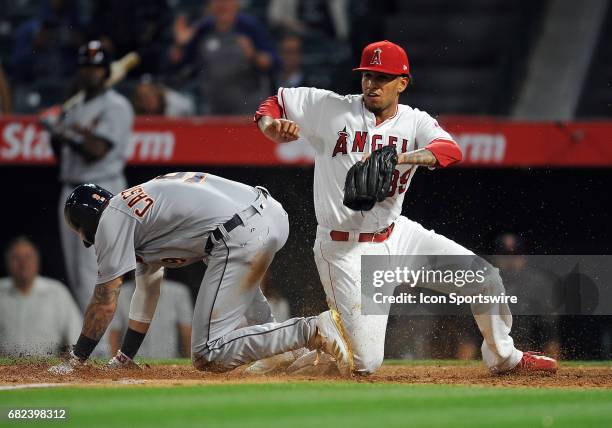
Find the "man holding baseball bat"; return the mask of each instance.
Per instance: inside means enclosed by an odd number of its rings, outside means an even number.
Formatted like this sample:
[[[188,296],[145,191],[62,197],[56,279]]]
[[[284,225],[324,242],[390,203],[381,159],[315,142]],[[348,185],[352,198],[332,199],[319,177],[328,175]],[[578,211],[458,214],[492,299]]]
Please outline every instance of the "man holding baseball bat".
[[[97,260],[93,248],[85,248],[77,236],[69,229],[64,220],[64,203],[69,194],[80,184],[90,182],[95,183],[115,193],[119,192],[127,187],[123,171],[126,162],[134,114],[131,106],[127,99],[109,87],[118,80],[111,73],[111,64],[109,56],[99,41],[90,41],[79,49],[78,58],[79,69],[78,74],[79,93],[68,100],[55,115],[48,115],[40,121],[49,130],[52,148],[59,163],[60,173],[60,180],[63,184],[59,210],[60,233],[64,256],[68,281],[82,310],[86,309],[97,275]]]

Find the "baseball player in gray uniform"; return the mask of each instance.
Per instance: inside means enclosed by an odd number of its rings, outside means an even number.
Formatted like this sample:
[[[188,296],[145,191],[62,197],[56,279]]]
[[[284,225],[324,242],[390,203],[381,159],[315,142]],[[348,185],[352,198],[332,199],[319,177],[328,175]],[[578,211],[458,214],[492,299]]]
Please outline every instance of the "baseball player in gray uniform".
[[[104,83],[109,74],[110,60],[99,41],[92,41],[79,49],[79,82],[86,95],[56,119],[45,123],[51,133],[51,143],[60,166],[60,180],[63,184],[59,207],[60,217],[60,233],[68,282],[82,311],[85,311],[93,289],[97,272],[96,256],[92,248],[84,248],[75,234],[71,232],[63,220],[64,203],[69,194],[80,184],[93,182],[113,192],[121,191],[127,187],[123,174],[134,117],[133,110],[127,99],[113,90],[105,88]]]
[[[98,186],[89,184],[78,186],[66,201],[65,212],[66,221],[80,236],[84,243],[95,247],[98,265],[98,275],[93,296],[85,314],[83,329],[69,359],[49,370],[54,373],[68,373],[88,358],[113,318],[123,274],[136,269],[136,287],[131,300],[128,327],[121,348],[109,364],[113,367],[133,364],[132,360],[144,338],[155,311],[164,269],[182,266],[204,259],[207,267],[195,305],[191,343],[193,364],[197,369],[209,371],[227,371],[247,363],[301,348],[320,349],[335,357],[340,371],[348,374],[349,351],[344,342],[337,312],[327,311],[315,317],[293,318],[281,323],[275,322],[267,302],[260,288],[260,282],[275,254],[285,244],[289,231],[287,214],[279,203],[263,188],[249,186],[209,174],[192,172],[178,172],[164,175],[115,195]],[[248,326],[238,328],[246,317]]]

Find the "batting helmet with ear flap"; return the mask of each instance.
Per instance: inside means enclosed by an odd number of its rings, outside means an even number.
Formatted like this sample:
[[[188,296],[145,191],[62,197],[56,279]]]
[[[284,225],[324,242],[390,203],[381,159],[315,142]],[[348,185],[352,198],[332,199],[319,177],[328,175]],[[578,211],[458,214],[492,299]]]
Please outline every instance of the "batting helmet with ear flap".
[[[95,236],[100,218],[104,210],[107,206],[110,200],[114,195],[105,189],[95,184],[82,184],[77,187],[69,196],[66,201],[64,211],[64,216],[67,223],[70,227],[82,236],[84,245],[88,247],[94,244]]]
[[[103,47],[101,42],[97,40],[92,40],[79,48],[78,55],[78,66],[95,66],[104,67],[106,72],[107,77],[110,75],[110,66],[111,62],[109,54]]]

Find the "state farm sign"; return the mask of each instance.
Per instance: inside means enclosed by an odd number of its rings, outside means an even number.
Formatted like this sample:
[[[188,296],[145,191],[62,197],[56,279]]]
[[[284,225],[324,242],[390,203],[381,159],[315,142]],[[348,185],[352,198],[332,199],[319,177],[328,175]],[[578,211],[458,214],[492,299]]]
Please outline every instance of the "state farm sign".
[[[457,134],[453,136],[455,140],[461,147],[463,154],[463,161],[473,163],[503,163],[506,150],[506,137],[502,134],[466,133],[462,134]]]
[[[41,163],[50,163],[55,162],[49,139],[49,133],[35,123],[14,121],[5,123],[0,129],[0,163],[11,163],[15,162],[36,164]],[[175,145],[175,138],[172,131],[137,131],[132,133],[127,153],[129,160],[141,163],[170,161],[173,156]]]
[[[4,161],[20,161],[36,163],[43,162],[48,162],[52,160],[53,156],[49,142],[48,132],[42,130],[33,123],[9,122],[1,129],[0,159]]]
[[[128,153],[128,159],[142,162],[155,161],[166,161],[171,160],[174,152],[175,144],[175,138],[173,132],[169,131],[163,132],[152,132],[134,131],[131,137],[130,147]]]
[[[157,117],[137,117],[127,152],[130,164],[161,165],[175,165],[179,171],[182,166],[221,166],[234,165],[269,166],[295,165],[310,166],[314,163],[315,152],[309,144],[302,140],[286,144],[277,145],[264,137],[254,125],[251,118],[208,118],[168,119]],[[563,167],[586,166],[607,167],[612,166],[612,125],[611,121],[559,123],[509,121],[500,119],[447,117],[441,120],[441,125],[451,133],[463,150],[463,160],[458,167]],[[38,126],[38,118],[31,116],[0,117],[0,165],[30,165],[53,164],[55,160],[50,147],[48,133]]]

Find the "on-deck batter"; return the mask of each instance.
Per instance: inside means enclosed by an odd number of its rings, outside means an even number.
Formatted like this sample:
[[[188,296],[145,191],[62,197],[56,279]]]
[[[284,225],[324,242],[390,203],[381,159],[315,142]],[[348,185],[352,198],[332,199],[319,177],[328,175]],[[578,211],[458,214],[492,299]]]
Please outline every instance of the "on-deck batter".
[[[82,311],[86,309],[95,281],[97,270],[96,256],[93,248],[86,248],[66,224],[64,220],[64,206],[66,199],[78,184],[87,183],[95,183],[113,192],[119,192],[127,187],[123,172],[126,161],[134,115],[131,105],[126,98],[113,90],[104,88],[104,82],[108,75],[110,62],[108,54],[102,47],[99,41],[91,41],[79,49],[79,80],[85,92],[85,97],[65,112],[61,118],[51,125],[51,142],[56,157],[59,161],[62,189],[58,205],[60,233],[68,282]]]
[[[455,242],[400,215],[405,194],[418,166],[445,167],[461,160],[461,150],[450,135],[427,113],[399,103],[399,96],[407,87],[410,81],[408,58],[402,47],[388,41],[371,43],[363,50],[360,67],[354,70],[362,72],[362,94],[342,96],[329,91],[313,88],[280,88],[277,95],[262,102],[255,118],[262,133],[278,143],[296,140],[301,136],[309,142],[315,150],[314,201],[318,226],[314,249],[315,259],[329,306],[339,312],[353,353],[355,373],[366,374],[376,371],[383,362],[385,335],[388,316],[362,315],[361,310],[360,264],[362,255],[420,254],[427,255],[461,255],[474,253]],[[344,185],[347,172],[351,166],[376,149],[387,145],[396,147],[399,159],[388,197],[369,211],[353,211],[343,205]],[[493,313],[501,315],[474,315],[483,336],[482,353],[485,364],[494,372],[508,371],[518,366],[530,369],[556,371],[556,362],[552,359],[516,349],[510,336],[512,320],[508,306],[500,303]],[[483,290],[498,290],[502,287],[500,275],[493,275],[492,283],[484,285]]]

